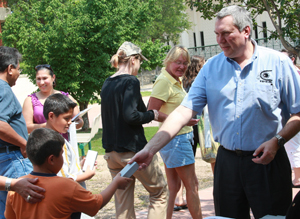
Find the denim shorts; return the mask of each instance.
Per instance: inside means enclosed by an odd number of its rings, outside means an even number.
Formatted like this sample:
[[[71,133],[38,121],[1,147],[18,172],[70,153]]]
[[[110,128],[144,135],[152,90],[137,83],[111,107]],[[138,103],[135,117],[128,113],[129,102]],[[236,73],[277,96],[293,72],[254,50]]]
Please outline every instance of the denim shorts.
[[[0,174],[1,176],[5,176],[11,178],[18,178],[25,175],[29,174],[33,169],[32,165],[28,158],[24,158],[19,149],[18,151],[13,151],[6,153],[0,153]],[[4,214],[5,207],[7,192],[5,191],[0,191],[0,219],[6,218],[4,216]]]
[[[189,165],[195,163],[195,160],[192,146],[193,142],[193,132],[191,132],[184,134],[175,136],[168,144],[159,151],[162,158],[168,169],[169,168],[174,168]]]

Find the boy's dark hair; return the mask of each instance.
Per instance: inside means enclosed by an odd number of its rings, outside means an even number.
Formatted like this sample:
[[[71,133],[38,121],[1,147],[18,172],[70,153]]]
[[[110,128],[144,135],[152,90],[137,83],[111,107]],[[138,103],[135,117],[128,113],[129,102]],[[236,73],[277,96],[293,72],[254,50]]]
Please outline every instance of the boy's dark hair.
[[[6,68],[10,65],[13,65],[15,69],[16,67],[17,69],[18,64],[21,60],[22,56],[17,49],[9,47],[1,46],[0,49],[0,72],[4,72]]]
[[[55,157],[59,156],[63,146],[65,142],[63,137],[57,132],[51,129],[45,128],[40,128],[35,130],[29,135],[29,137],[27,142],[26,149],[27,155],[32,164],[37,165],[42,165],[50,155],[54,155]]]
[[[43,114],[46,120],[48,120],[48,118],[49,112],[53,112],[56,117],[57,117],[61,114],[66,113],[71,109],[75,109],[73,108],[77,106],[77,104],[73,102],[70,98],[60,93],[56,93],[49,96],[46,100],[44,104],[43,110]]]

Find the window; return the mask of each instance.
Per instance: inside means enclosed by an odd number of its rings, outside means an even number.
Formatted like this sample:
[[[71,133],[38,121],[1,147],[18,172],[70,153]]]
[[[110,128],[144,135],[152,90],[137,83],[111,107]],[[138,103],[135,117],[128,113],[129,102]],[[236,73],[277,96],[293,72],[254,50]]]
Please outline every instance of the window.
[[[267,27],[266,22],[262,22],[263,30],[263,34],[264,42],[267,42],[267,36],[268,38],[267,33]]]
[[[253,27],[255,36],[254,37],[254,38],[257,42],[258,36],[258,30],[257,25],[256,23]]]
[[[202,31],[200,31],[200,41],[202,48],[203,51],[204,49],[205,44],[204,41],[204,32]]]
[[[197,47],[196,49],[197,45],[196,40],[196,33],[195,32],[193,33],[194,39],[194,43],[195,51],[197,51]]]

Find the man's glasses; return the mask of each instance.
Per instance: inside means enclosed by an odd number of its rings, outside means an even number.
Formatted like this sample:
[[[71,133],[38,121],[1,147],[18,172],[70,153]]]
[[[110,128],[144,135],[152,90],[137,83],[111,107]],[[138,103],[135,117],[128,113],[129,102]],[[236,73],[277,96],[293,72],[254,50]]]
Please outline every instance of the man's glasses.
[[[24,70],[22,69],[18,69],[19,73],[22,74],[20,73]]]
[[[35,68],[36,72],[37,71],[41,69],[45,68],[52,71],[53,73],[53,70],[49,64],[43,64],[41,65],[37,65]]]

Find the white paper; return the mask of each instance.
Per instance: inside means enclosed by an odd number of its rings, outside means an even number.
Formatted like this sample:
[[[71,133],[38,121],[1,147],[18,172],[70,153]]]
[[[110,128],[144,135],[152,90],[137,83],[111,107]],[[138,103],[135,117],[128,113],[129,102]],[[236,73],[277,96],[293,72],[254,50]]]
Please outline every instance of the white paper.
[[[76,120],[80,115],[81,117],[89,111],[92,107],[92,106],[89,107],[81,111],[75,116],[72,118],[72,122]]]
[[[86,157],[86,159],[84,163],[83,170],[84,171],[86,171],[88,164],[90,167],[92,171],[94,169],[94,165],[96,161],[98,153],[97,151],[89,150],[88,151]]]
[[[79,154],[77,142],[76,131],[76,125],[73,121],[70,126],[68,132],[69,130],[69,142],[74,150],[76,154],[77,161],[81,160],[79,158]]]

